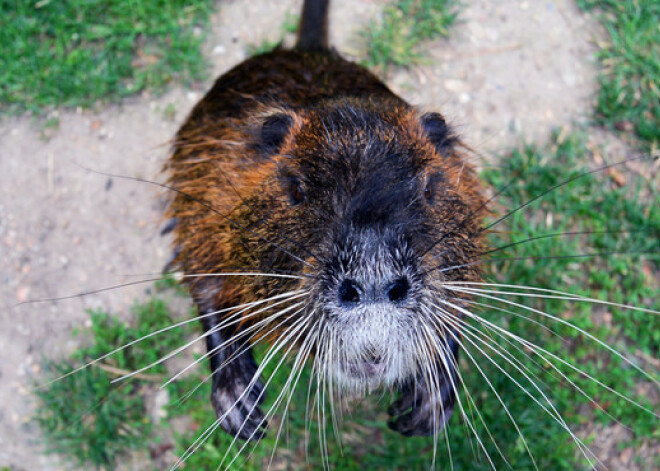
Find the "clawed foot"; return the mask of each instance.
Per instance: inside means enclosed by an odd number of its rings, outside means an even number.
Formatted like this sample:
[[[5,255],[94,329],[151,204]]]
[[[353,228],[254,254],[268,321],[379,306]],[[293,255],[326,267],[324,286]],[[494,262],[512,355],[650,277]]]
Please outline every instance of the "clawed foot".
[[[245,440],[258,440],[264,436],[267,425],[264,415],[259,406],[264,399],[263,386],[260,380],[256,381],[249,390],[245,392],[252,380],[254,372],[241,372],[240,376],[229,376],[225,374],[217,375],[218,379],[214,384],[211,400],[217,416],[221,421],[220,425],[224,430],[232,435]]]

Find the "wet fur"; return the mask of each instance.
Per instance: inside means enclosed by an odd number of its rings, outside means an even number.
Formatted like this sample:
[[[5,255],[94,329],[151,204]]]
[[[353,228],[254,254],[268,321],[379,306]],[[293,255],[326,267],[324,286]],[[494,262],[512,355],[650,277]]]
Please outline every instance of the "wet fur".
[[[310,303],[302,316],[320,317],[324,308],[311,300],[324,299],[323,287],[351,274],[331,265],[355,252],[362,239],[350,240],[359,231],[374,231],[373,244],[384,237],[383,230],[405,226],[405,234],[414,234],[415,285],[426,298],[439,280],[480,281],[479,266],[470,266],[484,250],[481,229],[483,203],[479,182],[458,141],[439,113],[422,115],[398,97],[368,70],[345,60],[329,49],[309,50],[300,47],[290,51],[278,50],[249,59],[222,76],[194,109],[176,137],[175,150],[167,166],[170,185],[178,191],[167,214],[175,221],[175,266],[186,274],[227,272],[232,270],[304,274],[303,281],[263,277],[191,278],[187,284],[200,313],[209,313],[297,288],[311,290]],[[263,415],[255,405],[263,399],[258,381],[247,395],[240,396],[257,370],[248,347],[226,367],[222,367],[236,347],[221,349],[215,348],[261,318],[255,317],[230,329],[213,330],[223,316],[212,316],[203,320],[213,375],[213,403],[220,418],[236,402],[222,426],[227,431],[242,438],[259,437]],[[422,378],[410,379],[413,363],[436,362],[418,353],[416,360],[386,359],[393,373],[384,383],[399,390],[404,396],[392,411],[402,412],[400,404],[417,405],[423,395],[410,384],[424,385]],[[438,432],[431,424],[451,409],[430,411],[427,404],[421,404],[391,426],[407,435]],[[317,204],[291,204],[290,185],[301,185],[306,199]],[[363,260],[363,271],[382,272],[381,259]],[[376,386],[358,379],[348,390],[363,392]],[[400,331],[399,350],[411,349],[408,331]],[[438,278],[433,267],[465,265]],[[433,191],[431,204],[422,205],[425,191]],[[286,323],[269,336],[276,337],[288,327]],[[457,355],[457,342],[449,339],[453,356]],[[416,205],[416,211],[407,211],[405,205]],[[390,259],[389,264],[406,263]],[[388,322],[397,322],[396,313]],[[330,370],[341,367],[330,363]]]

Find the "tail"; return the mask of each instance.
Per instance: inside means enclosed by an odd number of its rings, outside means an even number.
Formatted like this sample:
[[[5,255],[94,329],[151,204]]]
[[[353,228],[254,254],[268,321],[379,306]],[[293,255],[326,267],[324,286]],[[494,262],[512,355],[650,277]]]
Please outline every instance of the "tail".
[[[329,0],[305,0],[298,30],[298,40],[296,46],[298,50],[329,50],[328,35],[328,18]]]

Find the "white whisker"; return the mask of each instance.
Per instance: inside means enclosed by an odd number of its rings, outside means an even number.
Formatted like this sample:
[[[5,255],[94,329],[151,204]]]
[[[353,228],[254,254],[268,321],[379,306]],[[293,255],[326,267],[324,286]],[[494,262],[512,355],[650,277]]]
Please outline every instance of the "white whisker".
[[[505,355],[501,357],[524,377],[535,390],[542,396],[544,401],[548,404],[549,408],[545,406],[514,378],[496,362],[489,357],[486,353],[473,342],[471,342],[474,347],[501,372],[551,417],[561,425],[563,429],[567,431],[592,467],[594,462],[588,455],[590,454],[596,461],[600,462],[597,458],[574,432],[570,428],[556,409],[548,397],[523,370],[518,367],[515,363],[510,361]],[[479,321],[484,320],[455,304],[441,299],[442,303],[466,315]],[[499,329],[515,338],[519,338],[503,329]],[[492,348],[488,342],[484,344],[490,348]]]
[[[194,339],[179,347],[158,360],[152,363],[132,372],[115,379],[111,382],[119,382],[136,375],[166,361],[191,346],[195,343],[229,326],[238,324],[247,319],[255,316],[271,309],[275,306],[283,303],[306,295],[306,293],[292,296],[282,301],[269,305],[247,315],[240,317],[241,313],[245,312],[249,308],[246,308],[230,316],[217,325],[202,334]]]
[[[618,351],[585,330],[559,317],[552,315],[540,310],[511,301],[484,293],[479,293],[480,295],[493,300],[520,308],[535,313],[571,328],[593,341],[607,350],[618,358],[622,360],[655,384],[660,386],[660,381],[654,378],[647,372],[633,362]],[[465,290],[462,288],[454,288],[456,291],[469,293],[470,290]]]
[[[276,313],[272,314],[260,321],[242,330],[237,334],[209,350],[203,355],[195,360],[177,373],[161,385],[161,389],[175,381],[186,372],[214,354],[232,345],[255,331],[258,333],[269,324],[292,310],[300,307],[300,309],[291,315],[295,315],[301,312],[304,308],[304,303],[296,303]],[[212,333],[216,331],[215,327],[207,332]],[[281,323],[275,327],[270,331],[274,331]],[[269,308],[273,308],[272,304]],[[254,312],[251,316],[255,314]]]
[[[660,311],[630,305],[592,298],[578,294],[543,288],[520,285],[472,282],[452,281],[442,282],[442,286],[448,289],[453,289],[450,285],[463,286],[465,290],[469,289],[473,293],[492,293],[505,295],[509,295],[535,297],[546,299],[554,299],[572,301],[579,301],[637,311],[652,314],[660,315]],[[484,286],[508,288],[518,289],[550,294],[546,295],[516,292],[511,292],[488,290],[480,290],[476,288],[470,288],[470,286]]]
[[[133,340],[91,361],[84,364],[65,374],[55,378],[46,383],[35,388],[35,390],[40,390],[46,388],[54,383],[96,364],[107,358],[136,344],[160,334],[202,319],[237,309],[247,309],[257,305],[265,303],[272,300],[303,293],[303,289],[280,294],[265,299],[239,305],[208,313],[184,320],[172,325],[160,329]]]
[[[257,407],[260,400],[266,392],[268,386],[276,376],[280,368],[286,360],[289,353],[296,347],[296,343],[305,332],[305,328],[311,323],[308,319],[300,319],[295,328],[291,328],[286,337],[272,346],[268,353],[272,358],[290,339],[290,345],[284,353],[264,385],[251,410],[248,414],[248,419]],[[227,465],[225,469],[229,469],[251,440],[268,418],[269,414],[264,414],[264,416],[257,425],[252,433],[245,442],[238,450],[235,456]],[[245,426],[247,419],[245,420],[231,442],[217,468],[220,469],[227,458],[230,451],[236,442],[238,436]],[[273,413],[286,392],[286,387],[283,387],[270,410]],[[263,370],[261,372],[258,370],[253,377],[258,378]],[[292,379],[290,375],[286,384],[289,384]],[[298,331],[297,337],[289,339]],[[246,387],[247,392],[253,385]]]
[[[218,419],[219,424],[223,422],[240,401],[251,391],[255,384],[259,381],[259,377],[278,351],[284,346],[293,333],[289,332],[285,337],[281,338],[277,345],[272,347],[262,361],[249,384],[245,388],[244,390],[236,400],[233,405],[228,408]],[[177,461],[171,470],[176,469],[186,462],[188,457],[195,453],[203,443],[203,441],[196,440]],[[227,451],[227,453],[237,438],[237,433]],[[303,324],[303,319],[297,322],[298,327]],[[262,390],[261,394],[263,394],[268,383],[267,383]],[[273,378],[271,374],[269,381]]]

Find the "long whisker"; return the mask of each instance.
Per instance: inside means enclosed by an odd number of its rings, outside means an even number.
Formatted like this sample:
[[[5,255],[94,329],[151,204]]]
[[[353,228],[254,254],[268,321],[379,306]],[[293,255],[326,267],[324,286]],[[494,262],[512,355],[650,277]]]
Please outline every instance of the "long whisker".
[[[634,400],[618,392],[582,370],[571,363],[567,361],[534,343],[514,334],[503,328],[476,315],[467,310],[461,308],[453,303],[442,301],[443,303],[448,305],[457,309],[463,309],[460,311],[479,323],[512,339],[529,349],[536,354],[540,352],[551,357],[612,393],[624,400],[660,419],[660,414],[651,410]],[[656,382],[653,378],[649,377],[651,381]],[[539,356],[547,361],[541,354]],[[627,362],[634,367],[634,364]],[[626,361],[625,357],[621,358]]]
[[[619,424],[627,428],[624,424],[606,410],[591,396],[565,374],[553,363],[536,349],[530,346],[523,344],[539,357],[560,376],[597,408],[614,421]],[[459,323],[465,328],[482,337],[482,342],[492,350],[498,348],[497,353],[501,356],[505,355],[512,361],[529,373],[536,381],[543,383],[534,372],[517,358],[505,349],[497,346],[490,343],[491,338],[483,332],[459,318],[454,317],[454,320]],[[543,367],[526,352],[498,330],[492,329],[489,325],[480,323],[484,327],[494,333],[511,347],[527,358],[543,372]],[[628,400],[628,398],[592,377],[578,368],[554,355],[550,354],[558,359],[567,366],[583,376],[591,380],[602,387],[624,399]],[[483,304],[486,307],[502,310],[493,306]],[[457,301],[466,301],[461,299],[457,298]]]
[[[522,285],[487,283],[452,281],[442,282],[443,286],[452,285],[462,287],[466,290],[468,289],[477,292],[494,293],[498,294],[522,296],[535,297],[547,299],[557,299],[571,301],[578,301],[615,307],[628,310],[632,310],[646,313],[660,315],[660,311],[647,308],[640,307],[593,298],[582,295],[556,290]],[[472,288],[469,286],[477,286],[498,287],[525,290],[542,293],[548,293],[551,295],[537,295],[528,293],[478,290],[477,288]]]
[[[267,306],[249,314],[241,317],[240,314],[248,309],[246,308],[231,316],[229,318],[205,332],[201,335],[181,346],[157,360],[137,370],[113,380],[113,382],[119,382],[136,375],[166,361],[197,342],[221,330],[226,327],[240,323],[248,318],[253,317],[266,311],[277,305],[306,295],[306,293],[295,295],[286,299]],[[232,322],[226,322],[230,320]]]
[[[460,398],[457,387],[453,378],[449,371],[450,366],[447,362],[447,357],[452,357],[452,355],[444,345],[438,344],[433,335],[428,332],[428,327],[424,325],[424,330],[426,341],[433,343],[436,351],[445,353],[439,356],[440,357],[450,382],[450,384],[455,395],[462,415],[466,423],[472,432],[479,446],[484,453],[491,467],[495,470],[496,467],[474,425],[470,420],[465,411],[465,408]],[[433,358],[434,356],[428,347],[426,347],[428,358]],[[436,391],[440,389],[440,385],[436,380],[435,389]],[[444,421],[444,409],[442,413]],[[459,373],[460,376],[460,370],[456,368]],[[427,372],[432,376],[432,372]],[[432,389],[429,393],[433,394]],[[491,437],[492,440],[492,435],[488,432]]]
[[[275,367],[273,372],[267,380],[257,398],[254,402],[254,406],[248,414],[248,419],[257,407],[267,388],[276,375],[279,369],[285,361],[288,354],[295,348],[296,343],[305,332],[305,328],[311,323],[311,320],[302,318],[295,324],[295,328],[291,328],[286,337],[276,344],[272,346],[267,355],[269,360],[264,359],[262,363],[267,363],[272,358],[290,341],[290,345],[283,355]],[[226,469],[229,469],[233,463],[257,432],[261,426],[266,422],[267,415],[264,416],[257,426],[254,431],[237,452],[235,458],[227,465]],[[247,423],[247,419],[240,428],[227,449],[224,456],[219,464],[217,469],[221,468],[229,453],[238,438],[238,436]],[[254,376],[253,380],[238,400],[241,400],[243,395],[252,388],[263,371],[261,365]],[[284,387],[277,400],[282,397],[285,391]],[[296,332],[296,338],[291,339]]]
[[[627,230],[623,231],[571,231],[556,233],[546,234],[530,237],[526,239],[514,242],[501,246],[490,249],[481,253],[480,256],[483,256],[498,252],[509,248],[535,241],[551,238],[557,238],[566,236],[585,235],[610,234],[624,234],[647,233],[653,233],[649,230]]]
[[[501,397],[478,363],[467,349],[463,350],[481,374],[491,390],[494,394],[517,431],[534,466],[538,470],[536,463],[524,435]],[[448,312],[434,305],[438,311],[434,313],[430,311],[428,313],[432,320],[436,321],[435,324],[450,335],[457,343],[462,343],[460,338],[450,329],[443,328],[443,323],[450,325],[460,332],[466,333],[462,327],[461,323],[457,317],[453,316]],[[511,466],[492,435],[484,420],[481,419],[491,439],[499,454],[507,465],[511,468]],[[477,412],[480,418],[481,416],[477,408]],[[433,318],[437,315],[437,320]]]
[[[553,369],[562,379],[570,383],[572,387],[587,399],[597,408],[615,422],[627,428],[629,428],[621,423],[616,417],[611,414],[597,401],[565,374],[552,362],[537,350],[527,347],[537,356],[544,360],[546,365]],[[489,327],[488,325],[480,324],[491,332],[495,333],[502,340],[525,357],[541,370],[544,370],[540,363],[535,360],[519,346],[500,332]],[[592,381],[596,384],[625,399],[627,398],[610,387],[602,383],[585,372],[571,364],[557,357],[557,359],[582,376]],[[539,382],[544,383],[530,369],[514,356],[509,354],[511,359],[524,369]],[[461,320],[462,325],[466,328],[470,329],[477,334],[490,338],[482,331]],[[496,307],[485,304],[482,306],[497,309]],[[501,352],[508,353],[505,349],[501,349]],[[558,377],[553,374],[553,377]]]
[[[281,246],[243,225],[216,209],[209,203],[199,198],[193,196],[171,185],[154,181],[140,177],[122,175],[99,171],[77,164],[85,170],[108,177],[150,184],[165,189],[169,190],[193,201],[229,222],[234,227],[247,232],[254,236],[259,240],[271,245],[285,254],[302,263],[310,267],[313,267],[309,262],[285,249]],[[308,250],[295,244],[309,255],[315,258]]]
[[[75,294],[56,297],[45,298],[28,300],[17,303],[12,307],[16,308],[24,305],[39,304],[73,299],[114,290],[146,283],[159,281],[164,278],[161,274],[160,276],[151,278],[122,283],[100,288],[83,291]]]
[[[564,255],[534,256],[506,257],[500,257],[484,259],[459,265],[453,265],[449,267],[442,267],[442,265],[438,265],[426,270],[426,274],[435,271],[439,273],[443,273],[455,270],[481,265],[500,262],[511,261],[534,260],[551,260],[574,259],[602,257],[615,255],[652,254],[657,254],[657,251],[651,250],[621,250],[619,251],[610,251],[583,253],[578,254]]]
[[[291,387],[285,407],[282,414],[282,419],[280,423],[271,455],[268,466],[268,470],[272,464],[281,434],[293,395],[301,377],[304,367],[313,347],[316,343],[318,339],[318,332],[314,336],[307,338],[301,349],[301,355],[296,356],[296,361],[292,368],[292,378],[296,373],[296,367],[298,370],[297,375]]]
[[[214,370],[202,379],[199,384],[185,394],[179,403],[182,403],[192,396],[200,388],[212,378],[214,374],[222,370],[226,366],[252,348],[257,346],[265,338],[282,327],[287,322],[288,318],[285,319],[271,327],[267,332],[252,343],[248,343],[234,352]],[[291,315],[294,316],[303,310],[302,308]],[[262,329],[266,327],[265,324]]]
[[[490,224],[482,228],[475,233],[468,235],[473,238],[477,237],[486,232],[496,225],[520,211],[546,195],[577,180],[599,172],[637,160],[654,160],[653,156],[641,156],[637,157],[629,158],[588,171],[582,173],[567,179],[543,191],[502,216]],[[480,212],[493,200],[504,192],[517,180],[513,179],[499,190],[474,211],[472,211],[452,228],[446,232],[423,253],[425,254],[448,237],[455,234],[459,230],[472,218]],[[441,256],[444,251],[433,257],[435,258]]]
[[[657,415],[648,408],[626,396],[577,367],[573,364],[550,352],[528,341],[524,341],[523,345],[540,358],[564,380],[570,383],[573,388],[579,392],[593,404],[597,408],[614,421],[627,428],[628,427],[607,411],[591,396],[565,374],[551,361],[547,358],[544,354],[561,363],[585,378],[589,380],[613,394],[639,408],[654,415]],[[542,369],[541,365],[522,349],[499,331],[486,324],[480,322],[484,327],[495,333],[504,341],[513,348],[528,358],[540,369]],[[533,374],[525,365],[513,356],[509,357],[532,374]],[[464,326],[484,335],[479,330],[468,324],[463,322]]]
[[[585,330],[563,319],[540,310],[511,301],[484,293],[478,293],[482,296],[499,302],[517,307],[540,315],[573,329],[593,341],[607,350],[618,358],[622,360],[655,384],[660,386],[660,381],[654,378],[647,372],[627,358],[618,351]],[[455,291],[469,293],[470,289],[457,288],[453,288]]]
[[[602,166],[598,168],[580,173],[548,188],[538,194],[502,216],[480,230],[480,233],[486,232],[496,225],[512,216],[514,214],[522,210],[546,195],[556,190],[573,182],[594,174],[631,162],[642,160],[650,160],[654,157],[644,156],[640,156],[626,159]]]
[[[128,277],[133,277],[137,276],[143,279],[126,282],[100,288],[88,290],[73,294],[63,296],[28,300],[17,303],[12,307],[16,308],[25,305],[58,302],[78,298],[143,284],[161,281],[171,275],[178,281],[188,278],[215,277],[253,276],[303,280],[312,276],[305,274],[296,275],[258,272],[242,272],[214,273],[191,274],[173,273],[156,273],[133,275],[124,275]]]
[[[304,274],[296,275],[281,273],[276,273],[241,271],[236,272],[211,273],[181,274],[182,279],[190,278],[213,277],[231,277],[242,276],[265,277],[303,280],[310,276]]]
[[[138,343],[170,330],[174,329],[204,318],[239,309],[247,309],[273,300],[305,293],[301,290],[279,294],[265,299],[243,304],[196,316],[163,328],[150,333],[137,339],[131,341],[97,358],[78,367],[70,372],[53,379],[46,383],[34,388],[35,391],[41,390],[63,379],[87,368],[117,353]],[[231,319],[233,316],[229,316]]]
[[[545,403],[549,406],[547,407],[543,404],[522,385],[479,347],[474,341],[470,343],[491,363],[532,400],[562,426],[563,429],[567,431],[588,461],[593,467],[593,460],[587,455],[591,455],[595,460],[599,462],[598,458],[591,452],[577,435],[573,432],[552,403],[548,396],[544,393],[528,375],[514,363],[509,360],[505,355],[501,357],[524,377],[529,383],[542,397]],[[478,317],[461,307],[446,300],[439,300],[444,304],[472,318]],[[485,344],[490,348],[490,343]],[[466,341],[469,338],[465,337]]]
[[[434,375],[429,364],[423,364],[422,371],[430,394],[432,394],[435,386],[435,390],[439,390],[439,384],[437,384],[437,373]],[[418,333],[416,337],[420,340],[418,347],[421,351],[423,357],[432,358],[430,347],[426,344],[431,340],[425,326],[422,340],[416,327],[415,330]],[[432,464],[431,468],[434,469],[437,456],[437,427],[434,414],[434,440]],[[448,452],[450,464],[450,470],[454,469],[453,457],[449,443],[447,427],[444,427],[444,434]],[[451,387],[456,395],[461,415],[466,418],[466,422],[470,422],[464,410],[462,402],[461,402],[452,379]],[[446,362],[445,357],[449,354],[443,345],[439,351],[442,351],[442,361]],[[443,422],[446,423],[447,419],[445,416],[444,407],[441,412]],[[433,381],[433,376],[436,376],[436,381]],[[419,387],[415,384],[414,388]]]
[[[262,320],[242,330],[228,339],[213,348],[181,370],[167,381],[160,386],[163,388],[175,381],[188,370],[196,366],[200,363],[214,354],[242,339],[250,334],[254,331],[258,333],[266,326],[294,309],[301,308],[292,315],[294,315],[302,311],[301,306],[304,306],[304,303],[296,303],[266,317]],[[215,327],[211,331],[217,331]]]
[[[272,347],[262,361],[249,384],[245,388],[233,405],[228,408],[218,419],[218,426],[229,414],[236,406],[252,389],[259,379],[260,376],[266,367],[275,356],[275,355],[287,342],[291,336],[290,334],[280,339],[279,345]],[[170,469],[172,471],[184,464],[188,457],[192,456],[199,448],[208,437],[208,436],[202,440],[199,438],[191,445]],[[303,323],[304,319],[298,320],[298,327]],[[265,385],[262,391],[262,395],[265,390]],[[232,446],[236,439],[235,436]],[[272,374],[270,379],[272,379]]]

